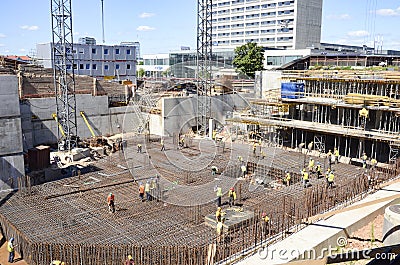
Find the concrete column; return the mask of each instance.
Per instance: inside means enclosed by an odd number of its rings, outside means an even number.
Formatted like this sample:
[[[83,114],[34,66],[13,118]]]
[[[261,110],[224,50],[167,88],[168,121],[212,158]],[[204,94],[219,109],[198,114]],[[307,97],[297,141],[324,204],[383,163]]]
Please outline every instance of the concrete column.
[[[392,205],[386,208],[385,211],[384,215],[383,236],[383,242],[385,246],[397,244],[399,243],[400,233],[400,204],[395,204],[397,205]]]

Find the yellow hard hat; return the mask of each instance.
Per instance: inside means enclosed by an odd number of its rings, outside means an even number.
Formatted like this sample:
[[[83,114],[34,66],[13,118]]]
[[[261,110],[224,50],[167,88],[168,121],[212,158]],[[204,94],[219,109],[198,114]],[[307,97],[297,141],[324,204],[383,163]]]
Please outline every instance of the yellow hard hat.
[[[132,256],[130,255],[128,255],[128,259],[132,259]]]

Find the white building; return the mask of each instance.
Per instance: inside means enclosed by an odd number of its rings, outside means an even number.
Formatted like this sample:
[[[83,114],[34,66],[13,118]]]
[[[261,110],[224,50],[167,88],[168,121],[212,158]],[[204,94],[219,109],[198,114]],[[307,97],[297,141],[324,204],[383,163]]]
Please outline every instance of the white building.
[[[108,45],[86,44],[82,39],[82,43],[73,43],[73,50],[67,48],[67,52],[73,53],[74,65],[67,64],[67,70],[71,70],[74,69],[74,73],[80,75],[87,75],[102,79],[104,78],[109,79],[126,80],[124,79],[136,80],[136,70],[138,46],[135,43],[123,45]],[[52,68],[52,43],[46,43],[42,44],[37,44],[37,60],[46,68]]]
[[[218,0],[214,0],[212,21],[213,29],[213,43],[219,47],[224,48],[231,48],[243,45],[248,42],[255,42],[259,45],[265,47],[289,49],[302,49],[313,46],[319,47],[321,35],[322,7],[323,0]]]

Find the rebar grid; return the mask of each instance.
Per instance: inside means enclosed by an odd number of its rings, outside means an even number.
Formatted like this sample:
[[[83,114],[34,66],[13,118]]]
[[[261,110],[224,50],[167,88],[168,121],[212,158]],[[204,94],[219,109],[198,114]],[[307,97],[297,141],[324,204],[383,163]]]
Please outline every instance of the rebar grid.
[[[0,223],[6,237],[14,236],[18,245],[17,249],[30,264],[49,264],[52,259],[61,259],[68,264],[121,264],[128,254],[132,255],[137,264],[206,264],[210,244],[215,244],[215,230],[203,224],[204,216],[215,211],[214,202],[189,207],[166,205],[161,201],[141,202],[138,198],[138,182],[154,177],[155,171],[141,159],[146,155],[135,153],[126,164],[123,160],[124,154],[120,152],[94,164],[100,171],[93,171],[78,177],[74,177],[32,187],[28,196],[21,192],[9,195],[8,199],[4,200],[0,208]],[[378,168],[368,171],[369,178],[359,167],[342,164],[332,165],[335,170],[335,188],[327,189],[325,178],[310,177],[311,187],[304,189],[298,181],[300,177],[290,186],[279,189],[265,189],[260,185],[253,191],[249,190],[249,181],[233,179],[238,196],[238,202],[243,208],[254,211],[255,217],[237,229],[226,232],[223,240],[216,244],[216,251],[212,256],[214,261],[235,259],[237,254],[249,248],[259,246],[263,240],[274,235],[283,238],[286,230],[292,232],[300,228],[307,218],[342,204],[364,196],[376,183],[387,180],[399,174],[399,163],[389,168]],[[272,179],[281,178],[283,170],[290,168],[293,173],[301,168],[303,161],[298,153],[278,150],[270,150],[264,159],[250,156],[246,157],[248,169],[255,168],[261,174],[267,174]],[[113,214],[109,213],[106,204],[106,196],[111,191],[115,194],[117,211]],[[163,161],[163,155],[158,145],[150,146],[148,146],[153,160]],[[168,166],[170,180],[184,181],[176,168]],[[260,218],[262,212],[266,212],[270,218],[270,224],[267,229],[263,228]],[[172,187],[163,187],[168,189],[167,196],[178,198],[183,195]],[[233,168],[229,173],[234,173],[240,163],[232,160],[226,168]],[[204,190],[204,197],[215,198],[214,190]],[[207,179],[211,173],[207,167],[198,175]],[[236,146],[245,154],[248,150],[248,145]],[[129,163],[133,163],[132,176],[128,169]],[[183,198],[193,199],[190,194]],[[222,202],[228,201],[225,194]]]

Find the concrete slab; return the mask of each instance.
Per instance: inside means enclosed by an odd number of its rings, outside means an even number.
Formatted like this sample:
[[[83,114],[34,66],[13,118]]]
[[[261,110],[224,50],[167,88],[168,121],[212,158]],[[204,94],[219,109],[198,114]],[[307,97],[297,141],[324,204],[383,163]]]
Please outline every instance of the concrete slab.
[[[347,242],[347,237],[354,232],[372,221],[378,214],[382,214],[384,210],[388,205],[396,203],[399,200],[390,199],[390,200],[339,213],[325,220],[320,221],[308,226],[296,233],[275,244],[269,246],[263,249],[259,249],[255,254],[237,263],[238,265],[283,264],[298,258],[318,259],[328,255],[329,253],[334,254],[338,247]],[[400,183],[395,183],[373,194],[369,195],[364,199],[356,203],[349,207],[385,198],[393,197],[395,195],[399,195],[400,189]]]
[[[224,209],[223,212],[225,213],[223,217],[225,218],[225,220],[223,224],[225,232],[226,231],[231,230],[247,224],[254,218],[254,213],[253,211],[241,210],[240,207],[231,207],[233,208]],[[217,223],[216,220],[215,213],[205,216],[205,221],[206,225],[208,225],[214,228],[216,228]]]

